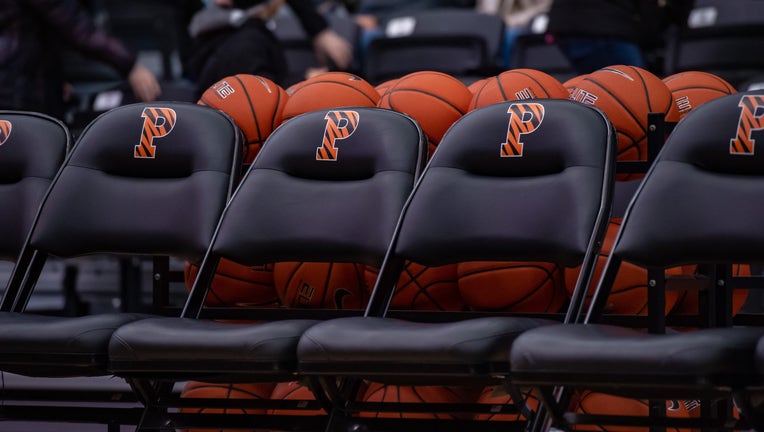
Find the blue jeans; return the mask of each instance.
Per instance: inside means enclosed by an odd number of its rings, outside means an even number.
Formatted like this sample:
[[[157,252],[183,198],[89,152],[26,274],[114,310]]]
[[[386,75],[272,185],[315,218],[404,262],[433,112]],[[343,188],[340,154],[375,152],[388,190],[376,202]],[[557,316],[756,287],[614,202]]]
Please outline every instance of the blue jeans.
[[[629,65],[645,68],[646,64],[640,48],[637,44],[618,39],[557,37],[557,43],[561,50],[569,60],[578,74],[587,74],[604,67],[615,65]]]

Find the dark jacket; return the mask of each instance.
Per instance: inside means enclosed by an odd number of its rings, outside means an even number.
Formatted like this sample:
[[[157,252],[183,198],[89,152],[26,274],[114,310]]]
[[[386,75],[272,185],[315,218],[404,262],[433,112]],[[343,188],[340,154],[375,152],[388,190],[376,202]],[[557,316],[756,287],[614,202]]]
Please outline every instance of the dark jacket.
[[[96,27],[89,15],[80,6],[77,0],[0,0],[0,108],[29,110],[47,113],[60,117],[63,111],[63,78],[59,55],[60,48],[65,44],[87,55],[108,62],[126,77],[136,61],[135,54],[131,52],[121,43]]]

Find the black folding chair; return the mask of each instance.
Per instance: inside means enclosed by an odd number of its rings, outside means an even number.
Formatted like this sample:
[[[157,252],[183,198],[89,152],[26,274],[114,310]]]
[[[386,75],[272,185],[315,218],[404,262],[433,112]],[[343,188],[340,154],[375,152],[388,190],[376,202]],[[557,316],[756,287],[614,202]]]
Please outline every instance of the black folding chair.
[[[74,317],[43,316],[23,312],[48,257],[68,258],[96,254],[155,256],[158,264],[166,263],[170,256],[199,263],[211,239],[223,208],[238,179],[242,134],[229,117],[215,110],[193,104],[163,102],[159,104],[135,104],[115,109],[100,116],[86,128],[48,189],[25,241],[0,306],[0,370],[33,377],[78,377],[111,375],[106,367],[108,341],[113,331],[120,325],[149,316],[135,313],[112,313]],[[46,403],[44,410],[26,403],[11,404],[8,397],[1,410],[4,418],[105,422],[137,422],[137,412],[106,411],[99,415],[84,406],[73,407]],[[11,139],[26,137],[27,151],[34,151],[40,163],[47,158],[42,141],[24,129],[21,122],[10,132]],[[101,397],[74,391],[67,395],[42,392],[41,398],[60,402],[86,402]],[[35,126],[34,133],[46,134],[65,142],[59,124]],[[44,178],[27,180],[39,192],[48,185]],[[162,270],[153,275],[158,285],[166,280]],[[12,177],[21,173],[3,170],[1,177]],[[1,152],[16,145],[9,141],[0,148]],[[59,159],[64,146],[53,150]]]
[[[504,37],[505,26],[503,20],[497,15],[479,13],[473,10],[444,8],[427,10],[391,17],[382,25],[385,29],[383,34],[371,40],[365,52],[363,71],[367,80],[375,84],[413,72],[425,70],[432,70],[450,74],[466,81],[472,81],[496,74],[500,47]]]
[[[755,92],[730,95],[697,108],[678,124],[632,200],[605,268],[585,324],[534,329],[517,338],[511,352],[511,368],[516,382],[540,388],[545,404],[549,407],[554,425],[565,427],[578,423],[661,427],[665,426],[727,430],[747,426],[733,420],[730,401],[734,395],[744,413],[753,412],[751,390],[762,386],[762,377],[755,367],[756,344],[764,333],[764,327],[732,326],[732,287],[760,287],[760,278],[732,277],[728,267],[736,263],[760,263],[763,259],[764,226],[760,222],[761,206],[757,197],[764,189],[761,166],[762,156],[754,142],[764,135],[761,117],[764,106],[764,94]],[[650,301],[662,312],[665,292],[673,283],[664,277],[664,268],[697,263],[706,268],[705,275],[683,283],[685,288],[698,290],[706,300],[699,309],[706,312],[695,325],[715,328],[681,332],[665,331],[665,321],[646,330],[601,324],[603,307],[617,272],[624,261],[647,268],[650,276]],[[571,389],[591,389],[633,398],[650,399],[651,417],[620,416],[616,413],[609,417],[581,415],[568,411]],[[665,418],[665,400],[690,399],[703,401],[702,418]]]
[[[548,326],[559,321],[573,322],[591,273],[610,212],[613,183],[615,136],[612,126],[601,112],[592,107],[565,100],[536,100],[496,104],[471,112],[455,123],[440,143],[408,203],[381,272],[365,316],[331,320],[309,328],[298,344],[299,371],[305,375],[319,377],[327,393],[336,399],[334,417],[337,422],[371,422],[376,419],[357,419],[349,417],[370,407],[356,400],[354,392],[360,378],[379,382],[412,385],[507,385],[511,379],[508,354],[515,338],[531,328]],[[466,313],[432,312],[405,320],[387,316],[389,303],[402,268],[407,260],[430,266],[469,261],[545,261],[567,266],[583,265],[567,318],[558,314],[518,316],[500,312]],[[435,404],[412,409],[427,412],[489,409],[471,406],[439,406]],[[375,404],[373,410],[404,412],[412,406],[405,404]],[[474,422],[455,425],[454,429],[473,430],[482,425]],[[491,412],[518,412],[518,407],[509,405]],[[337,378],[346,378],[341,386],[334,385]],[[438,422],[437,430],[449,427]]]
[[[247,266],[286,261],[359,263],[376,266],[381,264],[404,204],[426,160],[426,142],[422,131],[410,117],[392,111],[375,108],[344,108],[340,110],[315,111],[294,118],[270,135],[225,211],[181,317],[144,320],[120,327],[111,338],[109,369],[119,376],[128,378],[142,395],[147,409],[141,429],[152,429],[169,421],[176,427],[244,427],[255,424],[263,428],[279,429],[288,426],[323,430],[326,418],[314,415],[294,418],[289,424],[282,416],[217,416],[167,412],[170,407],[237,407],[254,406],[316,409],[318,405],[330,409],[319,393],[315,402],[296,401],[218,400],[168,398],[173,381],[190,379],[211,382],[267,382],[296,380],[296,347],[302,333],[325,317],[362,314],[362,310],[294,309],[283,308],[239,311],[238,319],[258,319],[267,321],[253,324],[235,324],[199,318],[212,308],[201,308],[216,266],[222,257]]]
[[[30,230],[40,203],[51,182],[61,165],[68,150],[71,146],[71,136],[66,126],[54,118],[38,113],[15,111],[0,111],[0,200],[5,204],[0,207],[0,260],[15,262],[21,252],[22,247]]]

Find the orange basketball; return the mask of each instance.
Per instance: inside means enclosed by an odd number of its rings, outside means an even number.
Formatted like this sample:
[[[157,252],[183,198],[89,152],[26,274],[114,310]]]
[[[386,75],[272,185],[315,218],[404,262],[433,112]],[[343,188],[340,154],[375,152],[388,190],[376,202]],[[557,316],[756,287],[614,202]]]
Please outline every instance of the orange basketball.
[[[475,109],[499,102],[540,98],[551,98],[564,99],[568,98],[569,93],[557,79],[547,73],[533,69],[513,69],[501,73],[495,77],[489,78],[489,82],[478,92],[473,97],[469,109]]]
[[[575,402],[576,412],[584,414],[624,415],[645,417],[649,415],[649,407],[647,401],[620,397],[603,393],[584,391]],[[700,406],[698,401],[671,400],[666,402],[667,416],[677,418],[696,418],[700,416]],[[645,427],[601,425],[591,426],[577,425],[572,429],[576,431],[619,432],[648,432],[650,427]],[[671,427],[666,429],[667,432],[694,432],[696,429],[686,429]]]
[[[327,72],[301,82],[290,88],[291,93],[284,109],[282,121],[286,121],[291,118],[311,111],[344,107],[375,107],[380,97],[373,86],[365,80],[353,74],[344,72]]]
[[[699,299],[698,292],[694,291],[685,291],[680,293],[680,298],[671,313],[673,315],[694,315],[698,314],[699,308]],[[732,299],[732,312],[733,316],[737,315],[746,302],[749,293],[749,289],[738,289],[733,290]],[[746,277],[751,276],[750,267],[748,264],[736,264],[732,266],[732,275],[738,277]]]
[[[308,387],[298,382],[295,381],[291,382],[284,382],[276,384],[270,397],[273,400],[291,400],[314,401],[315,397]],[[316,410],[282,409],[267,410],[269,415],[301,415],[306,416],[327,414],[323,409]]]
[[[227,383],[223,384],[219,383],[209,383],[193,381],[189,381],[185,385],[181,393],[181,398],[229,399],[268,399],[274,387],[274,383],[248,383],[237,384]],[[224,414],[265,414],[266,410],[262,409],[228,408],[182,408],[180,412],[193,413]],[[184,432],[201,432],[201,430],[190,429],[185,429]],[[225,429],[217,429],[218,432],[223,432]]]
[[[221,259],[205,300],[206,306],[273,306],[278,305],[279,301],[274,285],[273,272],[273,265],[267,265],[250,267],[241,265],[229,260]],[[198,273],[198,266],[186,262],[184,266],[184,278],[187,289],[191,289]]]
[[[713,99],[736,93],[736,89],[729,83],[725,80],[718,76],[707,72],[697,71],[687,71],[668,76],[662,80],[672,93],[675,102],[681,119],[693,109],[698,106]]]
[[[459,293],[457,273],[457,264],[452,264],[435,267],[429,267],[408,261],[401,273],[395,292],[391,301],[390,308],[404,310],[429,310],[458,311],[464,309],[464,303]],[[367,287],[372,290],[378,275],[378,269],[367,266],[365,274]]]
[[[584,75],[579,75],[571,78],[564,82],[563,85],[569,93],[570,94],[572,94],[578,86],[578,83],[589,74],[582,74]]]
[[[392,79],[379,84],[375,87],[381,99],[381,97],[398,81],[397,77],[396,79]]]
[[[364,286],[364,266],[352,263],[296,262],[279,262],[274,265],[274,284],[278,295],[283,305],[290,307],[312,307],[342,309],[359,309],[365,307],[367,299],[366,290]]]
[[[361,399],[365,402],[390,402],[413,403],[423,402],[432,403],[465,403],[459,391],[448,387],[440,386],[402,386],[371,383]],[[450,419],[459,419],[463,417],[454,414],[426,411],[428,412],[361,412],[359,417],[388,418]]]
[[[613,285],[607,302],[606,313],[633,315],[647,315],[647,271],[643,268],[627,262],[622,262]],[[621,218],[613,218],[609,223],[608,229],[597,262],[587,296],[587,304],[591,300],[606,263],[621,224]],[[565,280],[569,295],[573,293],[580,268],[565,268]],[[668,314],[676,304],[680,295],[678,291],[667,290],[665,300],[666,304],[665,313]],[[666,269],[666,275],[679,275],[694,271],[694,267],[677,268]]]
[[[378,106],[384,108],[389,109],[409,115],[418,122],[428,138],[430,156],[432,154],[448,128],[457,120],[468,111],[472,95],[466,85],[453,76],[444,73],[432,71],[420,71],[403,76],[391,87],[379,101]]]
[[[474,82],[469,85],[468,84],[468,88],[473,96],[473,97],[478,93],[490,82],[493,77],[487,77],[482,79],[481,79]]]
[[[465,304],[475,310],[551,313],[559,311],[567,299],[563,273],[557,264],[542,262],[465,262],[458,264],[457,271],[459,292]]]
[[[578,82],[577,86],[569,98],[579,102],[596,106],[605,113],[616,129],[618,142],[617,159],[622,161],[629,160],[647,160],[647,114],[653,112],[664,114],[667,122],[678,122],[679,113],[670,91],[660,78],[648,71],[634,66],[616,65],[600,69],[586,76]],[[641,174],[618,174],[617,180],[627,180],[641,177]]]
[[[473,419],[478,420],[511,421],[526,420],[530,420],[533,412],[535,412],[539,404],[539,398],[530,390],[521,391],[523,398],[520,405],[515,407],[520,410],[518,414],[478,414]],[[512,402],[512,397],[504,391],[501,386],[489,386],[484,389],[475,403],[481,404],[502,405],[506,405]]]
[[[224,78],[206,90],[201,97],[197,104],[209,106],[222,111],[229,115],[244,133],[247,143],[244,149],[244,164],[250,164],[258,153],[262,144],[274,129],[281,123],[283,111],[288,99],[288,95],[279,85],[264,77],[253,75],[240,74]]]

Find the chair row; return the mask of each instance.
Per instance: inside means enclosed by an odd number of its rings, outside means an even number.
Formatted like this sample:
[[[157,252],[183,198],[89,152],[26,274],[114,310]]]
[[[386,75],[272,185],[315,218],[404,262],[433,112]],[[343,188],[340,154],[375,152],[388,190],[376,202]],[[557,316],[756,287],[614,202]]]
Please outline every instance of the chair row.
[[[0,369],[24,375],[45,377],[115,375],[128,379],[147,409],[144,427],[167,414],[164,401],[173,381],[191,379],[211,381],[280,381],[306,375],[313,366],[328,373],[319,357],[298,366],[298,344],[306,331],[320,323],[314,319],[283,319],[251,325],[197,319],[218,261],[223,258],[248,265],[279,261],[338,261],[381,266],[379,282],[362,322],[400,332],[407,323],[384,319],[387,303],[405,259],[429,265],[468,260],[546,260],[574,267],[587,258],[590,266],[596,254],[588,253],[594,246],[609,212],[615,134],[602,112],[572,102],[502,103],[465,118],[450,133],[422,175],[426,152],[424,135],[415,121],[404,115],[371,107],[312,112],[275,131],[240,184],[237,174],[241,142],[240,130],[221,112],[190,104],[130,105],[107,112],[89,125],[52,179],[38,212],[34,203],[25,212],[5,207],[9,214],[35,216],[2,301]],[[181,317],[155,317],[138,314],[112,314],[72,318],[35,316],[22,311],[47,256],[70,257],[97,253],[171,255],[202,266]],[[506,373],[507,357],[504,348],[519,331],[555,321],[487,318],[439,329],[440,338],[431,338],[429,329],[412,323],[411,335],[391,339],[439,351],[454,341],[451,329],[461,334],[463,351],[442,359],[436,351],[429,357],[443,372],[469,378],[475,369],[480,379],[498,383]],[[15,124],[1,150],[23,149],[22,123],[9,116],[8,124]],[[421,360],[406,354],[407,363],[422,371]],[[471,338],[485,339],[488,330],[494,342],[472,345]],[[333,397],[318,397],[333,408]]]
[[[241,134],[228,117],[219,112],[192,104],[131,105],[106,112],[87,128],[60,168],[30,177],[49,179],[50,188],[37,188],[42,203],[15,198],[31,188],[14,178],[7,200],[31,206],[2,209],[15,217],[12,232],[28,232],[18,254],[3,255],[17,261],[0,307],[0,370],[38,377],[113,375],[127,379],[144,408],[140,426],[143,431],[173,426],[266,425],[272,429],[302,427],[337,430],[359,421],[355,414],[365,409],[355,395],[362,380],[411,385],[500,385],[516,396],[521,386],[536,386],[559,426],[570,422],[556,403],[559,385],[621,388],[630,383],[643,390],[648,376],[660,377],[659,385],[701,398],[728,396],[730,383],[696,378],[698,371],[719,377],[719,368],[735,372],[736,391],[760,382],[752,357],[737,356],[741,337],[754,347],[760,333],[728,329],[705,345],[714,331],[676,336],[633,336],[630,330],[594,330],[619,261],[631,261],[652,269],[698,261],[706,265],[756,261],[758,167],[753,145],[759,129],[761,96],[744,92],[700,108],[677,127],[632,201],[585,325],[581,311],[611,212],[613,198],[615,131],[598,109],[565,100],[541,100],[495,104],[465,115],[447,133],[425,169],[425,140],[417,123],[403,114],[374,108],[346,108],[313,112],[291,120],[273,133],[243,179],[239,180]],[[399,274],[408,260],[430,266],[469,261],[545,261],[582,269],[566,315],[545,317],[487,313],[467,319],[439,313],[439,323],[386,317]],[[181,317],[120,314],[66,318],[36,316],[22,312],[47,256],[70,257],[98,253],[175,256],[201,266]],[[252,266],[279,261],[353,262],[382,267],[367,309],[341,317],[313,314],[308,311],[270,310],[270,321],[242,324],[201,319],[205,296],[221,258]],[[307,381],[319,404],[332,414],[323,418],[227,416],[204,420],[172,409],[192,406],[247,407],[244,401],[179,400],[172,395],[173,383],[186,380],[233,382],[292,381]],[[0,160],[20,160],[22,142],[42,140],[35,125],[26,136],[17,134],[34,115],[6,113]],[[430,411],[487,408],[426,405]],[[677,358],[677,364],[656,375],[653,367]],[[259,401],[251,405],[285,407],[284,401]],[[27,167],[2,170],[26,178]],[[675,358],[660,347],[692,354]],[[424,409],[394,403],[390,410]],[[644,340],[657,342],[654,351],[643,349]],[[711,354],[698,358],[695,343]],[[665,286],[655,282],[651,297]]]

